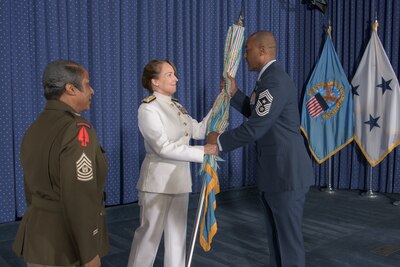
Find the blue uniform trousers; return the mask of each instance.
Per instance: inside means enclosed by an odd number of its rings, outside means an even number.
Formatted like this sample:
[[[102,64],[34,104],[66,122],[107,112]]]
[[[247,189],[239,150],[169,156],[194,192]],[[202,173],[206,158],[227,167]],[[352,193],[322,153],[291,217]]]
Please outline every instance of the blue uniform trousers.
[[[270,263],[271,267],[305,267],[305,254],[302,231],[302,227],[303,209],[305,200],[305,196],[309,189],[309,188],[283,192],[261,192],[260,195],[261,201],[263,205],[265,213],[267,233],[270,256]]]

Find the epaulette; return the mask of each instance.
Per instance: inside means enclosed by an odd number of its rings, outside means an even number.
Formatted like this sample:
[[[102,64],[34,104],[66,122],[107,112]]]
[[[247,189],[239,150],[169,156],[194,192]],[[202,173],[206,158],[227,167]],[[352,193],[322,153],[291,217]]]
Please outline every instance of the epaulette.
[[[151,95],[146,98],[142,100],[142,103],[149,103],[156,99],[156,96],[152,95]]]
[[[178,99],[174,98],[171,98],[172,101],[179,103]]]

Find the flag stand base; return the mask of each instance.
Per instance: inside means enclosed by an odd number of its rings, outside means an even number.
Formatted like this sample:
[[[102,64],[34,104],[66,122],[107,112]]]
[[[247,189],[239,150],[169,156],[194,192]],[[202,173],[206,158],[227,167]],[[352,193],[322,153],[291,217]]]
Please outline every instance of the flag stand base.
[[[377,198],[381,195],[374,193],[371,189],[365,192],[361,193],[361,196],[371,198]]]
[[[373,192],[372,187],[373,189],[373,172],[372,168],[373,168],[370,164],[369,173],[369,187],[370,189],[368,191],[361,193],[361,196],[371,198],[377,198],[381,195],[379,195]]]
[[[334,187],[328,186],[326,187],[322,187],[319,189],[322,193],[323,192],[327,193],[332,194],[336,193],[336,189],[332,188]]]

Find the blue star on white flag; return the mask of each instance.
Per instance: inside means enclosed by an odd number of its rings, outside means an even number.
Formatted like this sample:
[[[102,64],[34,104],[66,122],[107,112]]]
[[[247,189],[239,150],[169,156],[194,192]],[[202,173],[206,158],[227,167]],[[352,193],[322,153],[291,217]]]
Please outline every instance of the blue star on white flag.
[[[376,31],[374,30],[353,79],[351,83],[353,88],[353,100],[355,119],[355,140],[366,158],[371,165],[373,167],[380,163],[396,146],[400,144],[400,89],[398,80],[381,43]]]

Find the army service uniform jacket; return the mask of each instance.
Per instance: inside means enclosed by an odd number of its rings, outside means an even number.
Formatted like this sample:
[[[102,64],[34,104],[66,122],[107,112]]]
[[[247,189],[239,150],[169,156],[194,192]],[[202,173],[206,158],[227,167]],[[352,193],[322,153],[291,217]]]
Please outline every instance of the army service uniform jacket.
[[[144,143],[146,155],[142,164],[137,189],[145,192],[175,194],[191,192],[192,182],[190,168],[190,162],[203,162],[204,152],[203,146],[189,146],[190,139],[204,139],[206,131],[208,117],[210,113],[205,117],[201,123],[191,118],[183,106],[179,104],[177,100],[154,91],[153,95],[144,100],[138,110],[138,119],[139,129],[144,139]]]
[[[104,184],[107,173],[107,163],[104,153],[97,139],[96,133],[92,126],[75,112],[69,105],[57,100],[48,100],[45,109],[25,133],[21,146],[20,155],[24,173],[25,193],[27,204],[27,209],[19,227],[13,249],[17,255],[23,255],[25,262],[47,265],[65,266],[80,265],[89,262],[97,255],[104,256],[108,250],[103,193]]]
[[[292,80],[276,60],[263,72],[251,96],[247,97],[243,92],[237,91],[231,100],[231,105],[249,119],[236,129],[222,133],[219,137],[219,143],[223,151],[227,152],[244,145],[255,142],[257,154],[256,171],[257,184],[260,191],[267,192],[281,192],[307,188],[314,183],[313,172],[311,161],[304,144],[304,140],[300,132],[300,121],[296,91]]]

